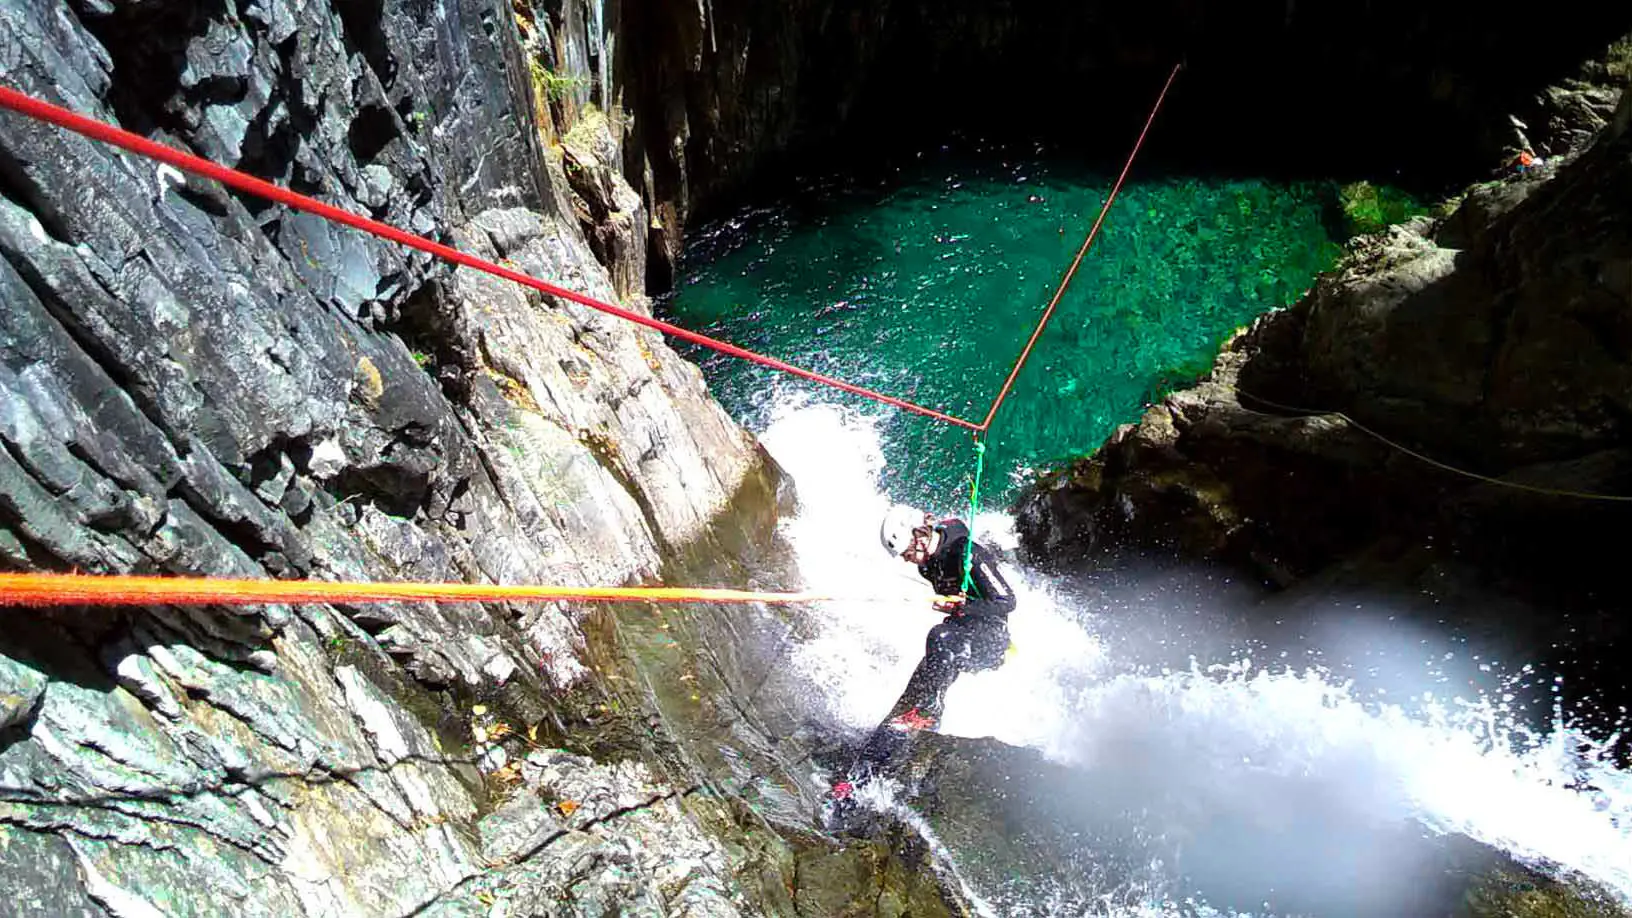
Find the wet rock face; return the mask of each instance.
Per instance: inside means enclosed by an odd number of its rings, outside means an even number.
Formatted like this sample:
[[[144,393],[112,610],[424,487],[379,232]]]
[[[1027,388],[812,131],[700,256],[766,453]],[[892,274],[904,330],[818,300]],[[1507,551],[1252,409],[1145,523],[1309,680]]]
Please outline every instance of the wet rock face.
[[[730,859],[719,841],[706,832],[687,808],[701,805],[689,799],[698,788],[675,789],[659,783],[639,764],[599,765],[587,758],[553,750],[528,754],[506,801],[478,824],[483,856],[493,868],[436,900],[422,914],[436,916],[543,916],[560,914],[566,905],[576,914],[665,914],[720,917],[741,915],[747,904],[731,880]]]
[[[927,734],[917,741],[902,776],[904,801],[921,814],[941,842],[959,851],[962,871],[998,912],[1080,914],[1115,903],[1131,910],[1157,901],[1203,903],[1215,910],[1341,916],[1429,914],[1465,917],[1525,914],[1563,914],[1617,918],[1626,914],[1611,892],[1582,881],[1552,879],[1465,835],[1439,833],[1332,790],[1329,774],[1233,774],[1229,782],[1175,781],[1159,767],[1161,742],[1103,751],[1067,768],[1033,751],[995,742]]]
[[[251,199],[7,113],[0,120],[0,556],[4,567],[328,579],[615,583],[656,572],[665,546],[696,537],[756,461],[749,441],[707,397],[699,374],[650,333]],[[554,605],[401,605],[43,610],[0,635],[0,894],[22,914],[405,914],[489,870],[477,821],[485,793],[479,773],[505,764],[492,750],[468,750],[456,704],[485,698],[522,723],[548,722],[560,689],[584,675],[575,614]],[[0,3],[0,79],[27,92],[606,299],[621,292],[580,235],[565,170],[543,151],[509,5],[482,0],[201,3]],[[602,186],[621,208],[633,194],[614,174]]]
[[[1606,53],[1587,60],[1574,73],[1543,89],[1513,115],[1518,140],[1542,156],[1563,156],[1583,150],[1608,126],[1623,95],[1622,90],[1632,78],[1632,34],[1611,44]]]

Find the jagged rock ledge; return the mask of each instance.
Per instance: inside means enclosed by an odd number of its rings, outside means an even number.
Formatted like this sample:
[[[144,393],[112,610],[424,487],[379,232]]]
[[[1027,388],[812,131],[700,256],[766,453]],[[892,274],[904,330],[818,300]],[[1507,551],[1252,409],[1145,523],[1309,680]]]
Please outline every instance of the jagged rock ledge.
[[[1297,305],[1265,316],[1225,345],[1208,377],[1148,408],[1139,423],[1123,427],[1095,454],[1045,476],[1015,506],[1023,551],[1036,562],[1059,569],[1113,565],[1130,553],[1149,559],[1205,559],[1231,565],[1276,590],[1297,586],[1387,593],[1404,605],[1428,603],[1442,622],[1453,605],[1485,631],[1500,622],[1538,665],[1557,663],[1578,691],[1601,691],[1611,712],[1632,694],[1615,656],[1632,635],[1616,606],[1623,593],[1615,534],[1632,522],[1632,505],[1577,495],[1632,495],[1632,154],[1632,94],[1626,94],[1591,147],[1527,175],[1474,187],[1443,217],[1414,221],[1363,241]],[[1495,608],[1512,597],[1530,605],[1511,620]]]

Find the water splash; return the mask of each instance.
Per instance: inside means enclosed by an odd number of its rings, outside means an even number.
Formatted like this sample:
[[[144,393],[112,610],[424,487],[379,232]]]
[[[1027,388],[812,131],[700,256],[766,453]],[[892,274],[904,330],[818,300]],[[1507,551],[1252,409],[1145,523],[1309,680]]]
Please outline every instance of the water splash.
[[[1438,832],[1459,832],[1525,860],[1573,869],[1632,899],[1632,773],[1614,767],[1609,743],[1572,728],[1562,710],[1549,730],[1525,727],[1499,693],[1462,698],[1447,694],[1383,704],[1321,667],[1266,667],[1242,650],[1227,664],[1142,668],[1137,660],[1112,659],[1091,611],[1056,593],[1048,581],[1011,568],[1020,606],[1010,622],[1018,653],[999,671],[961,677],[949,693],[941,732],[1029,746],[1092,777],[1096,788],[1148,806],[1177,835],[1205,833],[1210,817],[1250,812],[1254,819],[1285,815],[1330,829],[1411,818]],[[929,590],[909,567],[887,556],[877,545],[876,524],[888,500],[877,488],[883,464],[877,419],[825,405],[787,402],[778,409],[762,440],[797,483],[801,511],[784,525],[810,587],[901,597],[900,605],[870,603],[826,608],[821,631],[798,648],[795,662],[816,685],[832,686],[825,701],[832,718],[857,728],[870,727],[887,712],[921,653],[925,634],[938,619],[929,608]],[[980,539],[1012,546],[1009,522],[988,513],[976,522]],[[1126,901],[1111,914],[1166,914],[1171,903]],[[1117,615],[1138,614],[1137,604],[1119,600]],[[1223,845],[1216,858],[1241,856]],[[1523,667],[1512,681],[1535,677]]]
[[[879,722],[904,686],[906,676],[922,656],[926,634],[941,617],[931,609],[932,591],[911,567],[887,555],[880,547],[876,528],[889,500],[872,485],[883,466],[874,419],[828,406],[799,407],[791,402],[761,439],[794,478],[800,498],[800,513],[784,524],[808,584],[848,585],[842,592],[855,593],[858,585],[874,596],[900,597],[900,603],[831,604],[824,607],[825,630],[801,647],[799,663],[816,684],[836,686],[824,701],[836,720],[859,728]],[[1001,670],[961,677],[949,692],[942,731],[953,735],[994,737],[1012,744],[1047,748],[1051,739],[1064,734],[1072,674],[1094,671],[1104,653],[1098,641],[1061,612],[1044,584],[1024,576],[1013,583],[1020,606],[1029,613],[1010,620],[1016,654]],[[977,521],[977,533],[990,544],[1013,546],[1008,519],[988,512]],[[1032,716],[1017,719],[1011,715],[1021,698]],[[950,514],[954,507],[925,508]]]

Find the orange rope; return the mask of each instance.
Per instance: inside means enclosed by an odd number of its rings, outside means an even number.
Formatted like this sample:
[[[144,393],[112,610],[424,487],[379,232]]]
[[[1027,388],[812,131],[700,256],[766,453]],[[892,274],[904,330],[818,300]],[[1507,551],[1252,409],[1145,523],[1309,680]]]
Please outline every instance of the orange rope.
[[[411,601],[464,602],[513,601],[652,602],[685,603],[691,602],[792,604],[831,601],[908,601],[897,597],[846,597],[809,593],[781,593],[709,588],[636,587],[632,588],[470,584],[464,583],[371,583],[149,576],[33,573],[0,573],[0,605],[42,606],[76,604],[127,606],[160,604],[247,605],[274,603],[328,603]]]
[[[1167,95],[1184,64],[1180,61],[1171,71],[1123,167],[1086,238],[1060,283],[991,406],[984,420],[976,429],[978,434],[988,432],[999,409],[1008,396],[1014,383],[1101,229],[1110,210],[1128,177],[1132,166]]]

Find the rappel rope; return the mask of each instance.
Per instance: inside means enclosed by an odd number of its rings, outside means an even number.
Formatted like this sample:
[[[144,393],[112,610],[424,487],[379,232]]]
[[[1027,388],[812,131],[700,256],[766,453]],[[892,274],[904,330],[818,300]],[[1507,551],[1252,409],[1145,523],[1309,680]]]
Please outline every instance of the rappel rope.
[[[972,582],[973,532],[986,453],[985,437],[998,410],[1095,239],[1182,64],[1174,66],[1120,174],[1079,251],[981,424],[808,370],[533,277],[373,219],[334,206],[39,99],[9,87],[0,86],[0,107],[182,170],[209,178],[235,189],[424,252],[451,263],[480,271],[608,314],[718,352],[975,432],[976,465],[970,490],[969,539],[964,551],[962,593],[966,594]],[[338,583],[314,581],[235,580],[220,578],[85,575],[76,574],[0,574],[0,604],[39,605],[63,604],[134,605],[153,603],[239,605],[260,603],[430,600],[444,602],[527,600],[796,603],[839,600],[866,601],[866,597],[839,597],[806,593],[777,593],[699,588],[633,588],[411,583]]]
[[[973,430],[980,427],[973,422],[828,376],[650,317],[531,276],[390,225],[344,210],[244,173],[164,145],[122,129],[32,97],[0,85],[0,108],[8,109],[165,164],[212,179],[237,190],[317,216],[432,255],[447,262],[477,270],[546,293],[716,351],[905,410]]]
[[[961,592],[966,595],[972,581],[972,553],[980,483],[984,465],[986,446],[984,440],[1000,407],[1010,393],[1014,383],[1096,239],[1112,206],[1124,185],[1160,109],[1183,66],[1182,62],[1172,68],[1119,174],[1088,233],[990,407],[984,419],[975,432],[976,466],[973,479],[968,524],[969,538],[965,548],[963,565],[964,571]]]
[[[137,606],[155,604],[244,606],[274,603],[333,603],[427,601],[454,603],[532,601],[795,604],[825,602],[898,602],[894,597],[772,592],[708,588],[639,587],[587,587],[399,582],[342,582],[127,575],[101,575],[42,573],[0,573],[0,601],[6,604],[33,606],[79,603],[102,606]],[[935,601],[947,601],[952,597],[936,596]]]

